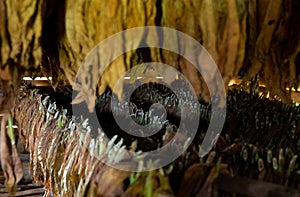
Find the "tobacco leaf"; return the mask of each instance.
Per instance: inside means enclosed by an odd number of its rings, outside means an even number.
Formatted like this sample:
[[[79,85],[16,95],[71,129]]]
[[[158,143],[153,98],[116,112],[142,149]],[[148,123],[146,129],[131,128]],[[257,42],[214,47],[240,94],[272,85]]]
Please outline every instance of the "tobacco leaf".
[[[213,188],[213,183],[215,179],[218,175],[220,173],[227,173],[228,175],[227,166],[219,163],[215,165],[213,164],[208,164],[198,163],[200,164],[195,164],[188,168],[184,175],[184,177],[181,183],[178,195],[176,196],[212,196]]]
[[[170,197],[174,196],[173,192],[170,186],[169,179],[170,178],[166,175],[162,175],[159,171],[160,170],[152,170],[154,171],[145,172],[141,173],[139,177],[131,184],[124,194],[123,197],[138,196],[144,196],[148,197],[152,196],[156,197],[161,196]]]
[[[105,165],[106,166],[101,166],[101,168],[99,172],[94,178],[94,182],[97,186],[97,195],[102,196],[121,196],[124,192],[123,188],[124,188],[123,182],[130,174],[130,172],[118,170],[117,168],[113,168],[109,166]]]
[[[8,114],[7,114],[2,118],[1,125],[0,148],[1,162],[2,169],[3,169],[6,180],[5,179],[5,184],[8,190],[11,194],[15,194],[17,187],[16,189],[17,184],[21,179],[23,177],[23,173],[21,161],[18,155],[16,147],[14,140],[8,140],[7,135],[6,128],[8,116]],[[11,146],[11,150],[9,149],[9,145]]]

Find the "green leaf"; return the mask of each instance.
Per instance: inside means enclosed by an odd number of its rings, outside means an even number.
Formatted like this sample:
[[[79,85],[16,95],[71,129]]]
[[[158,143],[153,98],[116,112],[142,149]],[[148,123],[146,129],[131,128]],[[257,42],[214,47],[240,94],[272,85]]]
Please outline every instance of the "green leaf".
[[[152,196],[153,191],[152,184],[152,177],[153,171],[149,171],[149,172],[146,179],[145,184],[144,195],[147,197],[152,197],[153,195]]]
[[[12,118],[10,114],[8,117],[8,123],[9,131],[9,135],[11,142],[12,145],[15,144],[15,139],[13,130],[12,125]]]

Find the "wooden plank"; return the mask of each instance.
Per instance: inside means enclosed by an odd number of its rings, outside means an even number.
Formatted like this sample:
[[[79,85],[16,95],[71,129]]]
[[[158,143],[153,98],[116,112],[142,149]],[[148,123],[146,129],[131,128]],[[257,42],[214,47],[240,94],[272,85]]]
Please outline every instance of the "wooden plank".
[[[39,194],[43,195],[45,191],[43,188],[34,188],[36,189],[31,189],[17,192],[15,196],[28,196]]]
[[[45,191],[44,188],[31,188],[33,189],[29,189],[16,192],[17,193],[13,196],[34,196],[38,195],[39,196],[43,195]],[[7,191],[6,189],[1,189],[0,196],[2,197],[6,197],[7,195],[7,197],[11,196]]]
[[[248,178],[234,177],[227,175],[219,175],[219,177],[215,180],[214,185],[220,190],[232,193],[256,197],[256,196],[265,197],[287,197],[285,196],[294,197],[300,197],[300,193],[298,190],[280,185],[267,182],[260,181]]]
[[[18,190],[20,190],[16,192],[15,196],[39,196],[43,195],[45,191],[43,187],[43,186],[33,184],[30,184],[26,185],[18,185]],[[10,195],[7,190],[2,184],[0,187],[0,196],[2,197],[6,196],[10,196]]]

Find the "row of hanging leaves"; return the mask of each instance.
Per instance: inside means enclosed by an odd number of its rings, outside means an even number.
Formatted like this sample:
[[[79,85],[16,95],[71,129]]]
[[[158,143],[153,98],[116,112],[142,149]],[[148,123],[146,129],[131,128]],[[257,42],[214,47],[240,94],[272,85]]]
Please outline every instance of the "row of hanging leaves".
[[[206,157],[199,161],[197,154],[199,141],[196,139],[186,152],[166,169],[145,173],[131,173],[117,170],[101,163],[99,156],[106,160],[119,165],[127,165],[121,161],[132,156],[125,153],[122,141],[117,141],[115,135],[109,142],[102,138],[103,132],[99,129],[95,139],[90,136],[91,129],[87,121],[82,118],[69,117],[67,111],[59,107],[47,97],[40,94],[36,90],[23,86],[18,95],[15,110],[15,118],[18,122],[20,136],[31,155],[31,172],[36,182],[44,184],[47,191],[46,195],[79,196],[90,194],[101,196],[116,195],[130,196],[135,195],[143,195],[148,196],[161,194],[160,192],[166,193],[171,197],[174,193],[181,196],[207,191],[211,193],[213,181],[220,174],[228,174],[245,176],[261,180],[283,184],[289,186],[293,184],[292,177],[299,168],[299,159],[297,153],[299,149],[299,108],[292,106],[288,106],[279,102],[263,99],[256,94],[251,94],[238,90],[230,91],[228,98],[228,115],[224,129],[213,151]],[[194,181],[195,171],[199,172],[197,179],[201,180],[201,184],[196,186]],[[273,106],[267,111],[260,111],[267,106]],[[204,114],[209,115],[208,108],[203,108]],[[130,186],[125,186],[126,179],[130,181]],[[103,98],[104,103],[109,99]],[[150,189],[145,190],[141,188],[149,188],[150,184]],[[238,121],[241,125],[235,125]],[[284,124],[288,122],[292,124]],[[190,188],[188,192],[186,188]]]
[[[87,188],[100,189],[102,195],[119,195],[122,187],[122,182],[129,174],[101,164],[99,157],[105,157],[113,163],[119,162],[120,158],[111,158],[111,152],[115,150],[113,143],[115,139],[110,142],[103,140],[100,129],[97,139],[92,139],[89,133],[90,129],[86,120],[80,119],[78,123],[67,115],[67,111],[56,107],[56,103],[49,100],[49,96],[44,98],[34,90],[26,91],[26,87],[22,87],[20,91],[21,93],[17,99],[15,111],[15,118],[18,122],[19,127],[21,128],[19,132],[21,139],[30,153],[31,174],[37,183],[44,183],[46,191],[45,196],[55,195],[56,196],[83,196],[88,192]],[[91,187],[91,178],[96,177],[98,182],[94,182],[94,187]],[[124,157],[123,152],[119,152],[119,157]]]
[[[103,137],[104,133],[99,129],[95,139],[91,134],[92,131],[87,119],[73,117],[69,116],[67,110],[59,107],[56,103],[51,101],[50,97],[39,94],[37,90],[31,89],[26,86],[22,86],[18,95],[15,107],[15,118],[20,129],[19,134],[21,139],[30,153],[31,174],[36,182],[45,185],[46,192],[45,196],[82,196],[86,195],[105,196],[131,196],[135,193],[141,192],[141,195],[150,196],[155,193],[158,195],[161,188],[168,189],[170,194],[172,194],[168,181],[168,175],[155,171],[150,175],[146,173],[140,173],[137,175],[133,175],[129,172],[118,170],[102,163],[101,161],[105,161],[111,164],[122,165],[130,165],[124,161],[134,157],[138,158],[140,152],[126,152],[122,139],[117,142],[117,134],[108,141]],[[138,189],[127,189],[125,193],[124,179],[131,179],[131,183],[140,184],[144,183],[150,185],[150,190]],[[156,176],[160,180],[164,180],[152,185],[152,180],[156,180]],[[136,165],[140,165],[139,159],[136,159]],[[145,182],[148,176],[149,182]]]

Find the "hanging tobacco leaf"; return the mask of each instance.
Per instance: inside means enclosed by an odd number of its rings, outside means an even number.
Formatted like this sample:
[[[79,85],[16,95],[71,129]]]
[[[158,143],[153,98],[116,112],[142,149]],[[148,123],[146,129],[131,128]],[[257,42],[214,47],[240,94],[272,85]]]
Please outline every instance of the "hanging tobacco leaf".
[[[5,179],[5,184],[8,190],[11,194],[15,193],[17,188],[16,187],[18,182],[22,179],[23,175],[22,164],[16,148],[15,139],[12,127],[12,122],[11,117],[9,114],[5,114],[1,121],[0,150],[1,160],[1,164],[6,180]],[[10,140],[7,140],[8,135]],[[8,124],[8,129],[7,126],[7,122]]]

